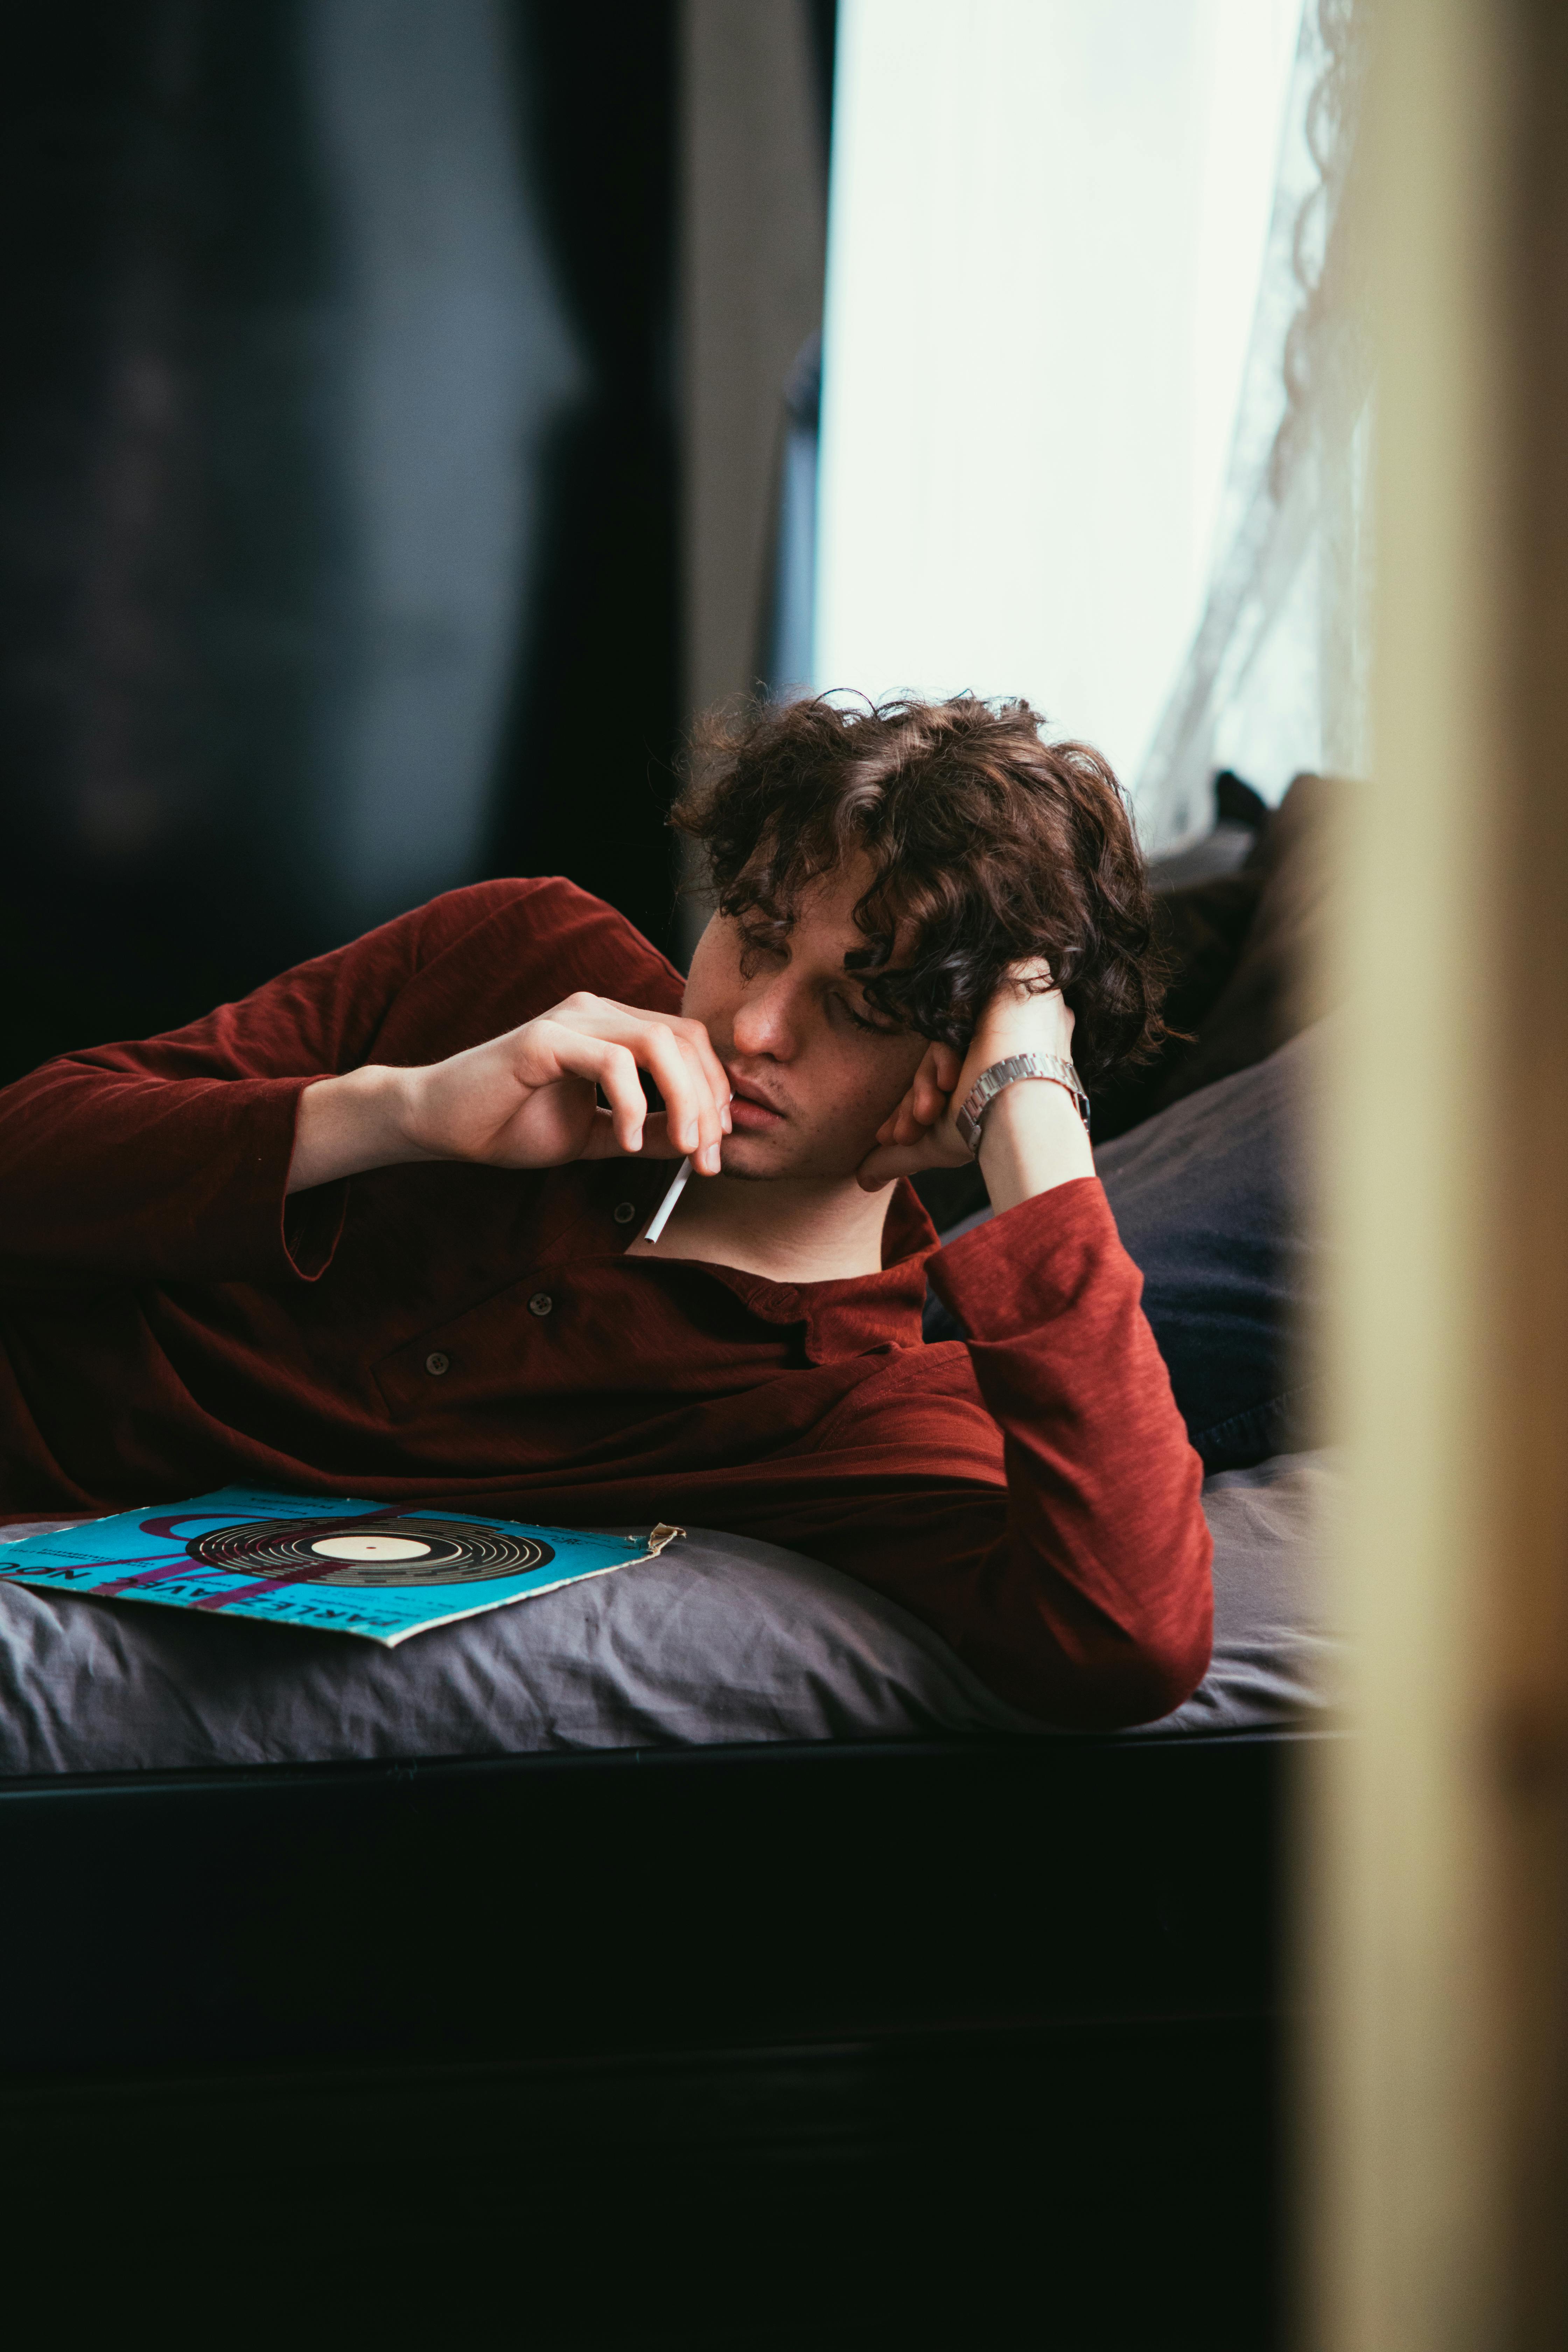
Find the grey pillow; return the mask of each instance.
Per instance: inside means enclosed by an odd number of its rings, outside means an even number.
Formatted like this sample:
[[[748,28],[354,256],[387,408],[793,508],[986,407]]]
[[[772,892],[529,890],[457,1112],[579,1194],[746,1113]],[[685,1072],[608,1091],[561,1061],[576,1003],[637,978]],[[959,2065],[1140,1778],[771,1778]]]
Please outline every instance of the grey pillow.
[[[153,1605],[37,1591],[0,1580],[0,1775],[110,1771],[728,1742],[875,1739],[1042,1730],[989,1692],[924,1624],[849,1576],[766,1542],[696,1530],[660,1558],[421,1635],[396,1649],[256,1622],[229,1623]],[[1324,1463],[1308,1456],[1211,1482],[1205,1501],[1216,1542],[1215,1585],[1220,1627],[1214,1666],[1200,1692],[1161,1729],[1234,1729],[1285,1721],[1331,1703],[1334,1646],[1323,1631],[1318,1585],[1318,1520],[1332,1478]]]

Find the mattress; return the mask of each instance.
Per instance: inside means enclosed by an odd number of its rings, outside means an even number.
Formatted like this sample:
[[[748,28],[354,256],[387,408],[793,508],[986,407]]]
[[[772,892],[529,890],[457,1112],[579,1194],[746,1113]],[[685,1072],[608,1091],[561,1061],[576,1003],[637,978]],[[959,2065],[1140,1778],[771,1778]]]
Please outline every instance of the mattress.
[[[0,1584],[0,1774],[10,1777],[787,1742],[890,1740],[1003,1734],[1063,1738],[1000,1700],[921,1622],[847,1575],[768,1542],[695,1529],[663,1556],[518,1605],[432,1631],[390,1652],[354,1639]],[[1330,1722],[1339,1700],[1342,1658],[1327,1604],[1323,1566],[1337,1481],[1331,1455],[1290,1454],[1207,1480],[1204,1505],[1215,1539],[1215,1644],[1208,1676],[1182,1709],[1131,1737],[1268,1731]]]

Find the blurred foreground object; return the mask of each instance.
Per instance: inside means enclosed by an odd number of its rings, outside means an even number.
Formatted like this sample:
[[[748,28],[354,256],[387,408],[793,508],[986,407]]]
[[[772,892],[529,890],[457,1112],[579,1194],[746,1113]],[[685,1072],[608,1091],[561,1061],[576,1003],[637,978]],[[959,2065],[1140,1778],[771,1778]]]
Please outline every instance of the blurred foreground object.
[[[1555,2352],[1568,2339],[1564,1875],[1568,1861],[1568,16],[1539,0],[1384,0],[1373,16],[1359,190],[1376,362],[1372,782],[1355,838],[1343,917],[1352,1019],[1331,1150],[1347,1263],[1331,1350],[1353,1463],[1342,1597],[1363,1658],[1356,1737],[1321,1759],[1299,1916],[1312,2011],[1306,2340],[1342,2352],[1452,2352],[1480,2346]]]

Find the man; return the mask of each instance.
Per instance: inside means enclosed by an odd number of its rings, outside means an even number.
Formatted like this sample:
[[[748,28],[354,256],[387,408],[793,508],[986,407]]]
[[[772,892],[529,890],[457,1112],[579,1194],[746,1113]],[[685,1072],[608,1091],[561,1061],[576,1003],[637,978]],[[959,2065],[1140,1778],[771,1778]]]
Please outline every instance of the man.
[[[1093,1077],[1160,1034],[1142,867],[1115,780],[1084,746],[1045,746],[1032,710],[963,699],[854,714],[818,700],[709,727],[673,820],[708,852],[719,902],[686,981],[617,915],[562,880],[494,882],[453,893],[166,1037],[66,1055],[0,1095],[0,1507],[16,1517],[182,1498],[226,1481],[504,1511],[563,1525],[673,1520],[772,1538],[852,1571],[926,1619],[1001,1694],[1048,1721],[1079,1727],[1155,1718],[1191,1692],[1208,1660],[1210,1551],[1193,1455],[1093,1168],[1070,1055]],[[942,1252],[904,1175],[965,1159],[974,1141],[997,1216]],[[920,1327],[928,1269],[971,1338],[927,1347]],[[642,1238],[680,1154],[696,1171],[657,1245]]]

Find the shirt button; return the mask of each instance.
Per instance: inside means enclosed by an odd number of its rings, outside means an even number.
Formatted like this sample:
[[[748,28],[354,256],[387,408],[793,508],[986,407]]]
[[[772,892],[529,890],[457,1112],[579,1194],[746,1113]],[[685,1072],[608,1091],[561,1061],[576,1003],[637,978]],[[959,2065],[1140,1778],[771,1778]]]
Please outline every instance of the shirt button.
[[[446,1374],[450,1368],[450,1358],[445,1351],[433,1350],[425,1359],[425,1368],[428,1375],[438,1377]]]
[[[546,1317],[552,1311],[553,1300],[550,1295],[541,1292],[531,1296],[528,1303],[530,1311],[535,1316],[541,1318]]]
[[[630,1223],[636,1215],[635,1204],[630,1202],[622,1202],[616,1206],[613,1212],[614,1220],[618,1224],[624,1225]]]

